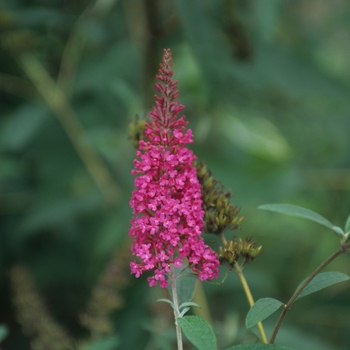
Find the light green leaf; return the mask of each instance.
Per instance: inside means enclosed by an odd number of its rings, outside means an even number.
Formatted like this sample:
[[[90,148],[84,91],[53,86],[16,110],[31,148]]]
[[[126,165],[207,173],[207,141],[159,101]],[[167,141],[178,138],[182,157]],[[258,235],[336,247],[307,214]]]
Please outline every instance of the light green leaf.
[[[200,308],[200,307],[197,303],[193,302],[186,302],[184,303],[180,305],[179,304],[179,309],[181,309],[188,306],[195,306]]]
[[[184,317],[184,315],[191,309],[188,307],[184,307],[186,308],[182,309],[179,315],[180,318]]]
[[[237,146],[247,152],[254,155],[268,159],[272,159],[276,161],[281,161],[288,158],[292,151],[289,145],[275,125],[262,116],[251,116],[249,112],[241,111],[239,113],[242,119],[235,117],[236,111],[229,111],[225,117],[218,121],[221,131],[233,145]]]
[[[250,328],[254,326],[259,322],[265,319],[272,314],[282,306],[284,304],[280,301],[272,298],[262,298],[257,301],[251,308],[248,313],[246,319],[246,328]]]
[[[79,350],[114,350],[119,344],[120,343],[117,337],[113,336],[109,337],[107,337],[93,342],[83,346],[84,347],[80,347]]]
[[[350,232],[350,214],[346,222],[345,227],[345,231],[346,233]]]
[[[258,209],[270,211],[296,217],[307,219],[318,223],[330,229],[335,232],[338,237],[343,238],[344,234],[343,230],[339,227],[333,225],[332,223],[322,216],[308,209],[288,204],[266,204],[258,207]]]
[[[156,302],[164,302],[170,304],[173,308],[174,306],[174,305],[172,301],[168,299],[162,298],[161,299],[157,299]]]
[[[186,316],[182,318],[177,318],[176,320],[185,335],[192,344],[200,350],[216,350],[216,338],[212,328],[202,317],[196,316]]]
[[[230,347],[224,350],[293,350],[292,348],[288,347],[281,346],[272,344],[241,344],[243,345],[238,345]]]
[[[189,306],[195,306],[200,308],[200,307],[197,303],[191,302],[186,302],[180,305],[179,306],[180,313],[180,317],[183,317],[188,310],[189,312],[190,308]]]
[[[300,298],[308,295],[335,284],[341,282],[349,280],[350,278],[349,276],[343,273],[337,272],[326,272],[318,274],[311,281],[299,295],[296,300]],[[299,287],[295,290],[298,290],[305,280],[298,286]]]
[[[0,325],[0,343],[6,338],[9,332],[9,331],[6,325]]]

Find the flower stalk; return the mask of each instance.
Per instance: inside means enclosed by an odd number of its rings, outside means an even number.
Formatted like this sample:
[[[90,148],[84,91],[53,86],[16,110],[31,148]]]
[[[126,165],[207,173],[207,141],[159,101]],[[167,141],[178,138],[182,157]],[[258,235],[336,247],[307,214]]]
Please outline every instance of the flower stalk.
[[[201,193],[201,188],[194,163],[196,156],[184,145],[194,143],[191,129],[186,129],[187,122],[185,116],[177,117],[184,107],[177,100],[179,93],[177,89],[177,81],[173,81],[172,60],[171,53],[168,48],[164,53],[155,87],[159,94],[155,96],[155,105],[149,115],[149,122],[145,123],[145,138],[139,140],[132,174],[136,175],[135,186],[130,203],[133,210],[133,217],[129,234],[133,239],[132,253],[139,259],[130,263],[131,271],[137,278],[146,271],[153,271],[153,276],[147,278],[150,286],[158,285],[163,288],[167,288],[171,266],[182,268],[183,260],[188,262],[187,266],[196,274],[200,280],[210,280],[218,276],[218,267],[219,263],[216,252],[206,245],[202,236],[204,226]]]
[[[174,266],[171,266],[170,269],[169,278],[171,285],[172,294],[174,307],[173,308],[175,323],[177,342],[177,346],[178,350],[183,350],[183,346],[182,335],[181,329],[176,320],[180,316],[178,312],[179,308],[179,304],[178,299],[176,281],[177,277],[175,272],[174,270]]]
[[[251,292],[237,261],[241,256],[244,264],[253,261],[260,251],[262,246],[256,247],[252,239],[226,241],[223,231],[237,229],[245,217],[239,215],[240,209],[230,203],[231,193],[223,189],[212,176],[204,163],[196,163],[196,157],[185,145],[193,142],[192,130],[186,128],[185,116],[178,117],[184,106],[178,103],[177,81],[173,81],[172,60],[170,50],[166,49],[164,54],[155,87],[159,94],[155,96],[155,105],[150,113],[147,121],[138,120],[131,124],[130,137],[137,149],[132,174],[136,175],[135,186],[130,203],[133,210],[133,217],[129,234],[133,239],[132,253],[138,259],[130,263],[131,271],[137,278],[147,271],[153,271],[153,276],[147,278],[150,286],[158,285],[163,288],[171,286],[173,301],[168,301],[173,307],[175,320],[183,315],[179,312],[175,267],[192,270],[203,281],[218,277],[218,264],[226,264],[238,274],[250,306],[254,304]],[[224,244],[224,248],[220,247],[219,255],[206,245],[201,235],[204,231],[220,237]],[[182,349],[182,340],[181,329],[175,321],[178,345],[178,349]],[[258,326],[263,343],[267,343],[266,335],[260,322]]]

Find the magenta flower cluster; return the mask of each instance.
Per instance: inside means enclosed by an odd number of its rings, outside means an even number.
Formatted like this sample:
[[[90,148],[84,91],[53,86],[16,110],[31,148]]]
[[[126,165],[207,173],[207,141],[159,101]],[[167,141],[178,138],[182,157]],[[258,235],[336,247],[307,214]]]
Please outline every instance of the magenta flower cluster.
[[[184,146],[193,142],[191,129],[185,130],[186,123],[185,116],[177,117],[184,107],[176,101],[179,93],[176,89],[178,81],[173,81],[172,60],[170,49],[166,49],[164,53],[157,78],[159,82],[154,86],[161,96],[155,95],[156,105],[150,113],[150,122],[146,124],[146,140],[139,141],[139,148],[136,154],[138,158],[134,162],[134,169],[132,173],[138,175],[135,180],[135,186],[130,203],[134,215],[129,233],[133,238],[132,252],[141,262],[131,262],[131,272],[138,277],[144,272],[150,270],[154,271],[154,275],[148,278],[149,285],[153,286],[158,284],[165,289],[169,285],[166,276],[170,269],[171,264],[181,268],[185,258],[189,268],[202,280],[212,279],[218,277],[218,268],[219,262],[216,253],[205,244],[202,236],[204,212],[202,208],[201,189],[193,163],[196,158],[192,151]]]

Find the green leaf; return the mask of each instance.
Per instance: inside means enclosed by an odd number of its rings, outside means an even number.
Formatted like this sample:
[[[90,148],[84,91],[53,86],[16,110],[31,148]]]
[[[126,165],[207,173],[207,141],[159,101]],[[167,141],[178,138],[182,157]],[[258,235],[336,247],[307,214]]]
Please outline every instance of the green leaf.
[[[182,318],[177,318],[176,320],[185,335],[192,344],[200,350],[212,350],[216,349],[216,338],[212,328],[202,317],[196,316],[186,316]]]
[[[156,302],[164,302],[170,304],[174,309],[174,305],[172,301],[168,299],[160,298],[162,299],[157,299]]]
[[[311,281],[299,295],[296,299],[296,300],[300,298],[308,295],[335,284],[341,282],[349,280],[350,278],[349,276],[343,273],[337,272],[325,272],[319,274],[314,277]],[[296,290],[298,290],[300,287],[305,281],[305,279],[298,287]]]
[[[16,152],[17,151],[22,151],[35,138],[48,116],[48,111],[44,108],[34,105],[26,104],[22,107],[20,107],[14,111],[5,126],[0,133],[0,146],[8,150]]]
[[[195,306],[200,308],[200,307],[197,303],[193,302],[186,302],[184,303],[180,305],[179,304],[179,309],[181,309],[188,306]]]
[[[346,233],[350,232],[350,214],[346,222],[345,227],[345,231]]]
[[[185,307],[184,310],[183,308],[179,314],[180,319],[181,318],[185,316],[184,315],[191,309],[189,307]]]
[[[120,342],[116,336],[110,336],[112,337],[107,337],[93,342],[83,346],[84,347],[79,348],[79,350],[114,350],[118,346]]]
[[[224,350],[293,350],[292,348],[288,347],[281,346],[272,344],[241,344],[243,345],[238,345],[227,348]]]
[[[251,308],[248,313],[246,319],[246,328],[250,328],[254,326],[259,322],[265,319],[272,314],[282,306],[284,304],[280,301],[272,298],[262,298],[257,301]]]
[[[288,204],[266,204],[258,207],[258,209],[270,211],[296,217],[307,219],[318,223],[330,229],[334,232],[341,238],[343,238],[344,234],[343,230],[339,227],[333,225],[332,223],[322,216],[308,209]]]
[[[234,145],[251,154],[268,159],[279,161],[287,159],[292,152],[289,145],[275,125],[270,122],[262,115],[255,115],[254,117],[248,114],[244,115],[242,111],[239,112],[241,119],[234,116],[238,113],[234,110],[229,110],[225,118],[221,118],[221,122],[218,121],[221,130],[224,136]]]
[[[6,338],[9,332],[9,331],[6,325],[0,325],[0,343]]]

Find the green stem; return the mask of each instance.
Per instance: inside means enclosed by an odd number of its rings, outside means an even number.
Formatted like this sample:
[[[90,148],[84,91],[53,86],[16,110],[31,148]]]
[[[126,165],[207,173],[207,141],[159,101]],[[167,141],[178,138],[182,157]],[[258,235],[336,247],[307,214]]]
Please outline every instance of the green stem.
[[[248,302],[251,308],[254,304],[254,300],[248,284],[247,282],[240,266],[237,262],[235,262],[234,267],[234,269],[238,276],[241,282],[244,291],[248,300]],[[266,335],[261,321],[257,325],[262,341],[266,344],[268,343]]]
[[[287,304],[285,304],[284,308],[276,324],[269,343],[273,344],[277,335],[277,334],[287,312],[291,307],[299,295],[318,273],[324,268],[332,261],[338,256],[345,252],[350,247],[350,243],[346,244],[343,244],[322,263],[319,265],[305,281],[295,292],[290,299]]]
[[[36,57],[29,54],[19,56],[19,62],[22,68],[37,90],[43,99],[51,109],[67,135],[80,158],[94,181],[105,197],[109,204],[115,204],[119,196],[119,189],[114,181],[113,176],[108,168],[86,136],[86,132],[72,108],[66,96],[49,74],[44,67]]]
[[[101,17],[108,13],[116,1],[95,0],[89,5],[86,8],[81,14],[76,21],[75,24],[70,33],[62,54],[57,80],[57,85],[67,96],[71,95],[72,86],[74,86],[73,82],[76,74],[80,57],[83,55],[83,49],[88,39],[88,37],[84,31],[84,24],[89,21],[94,20],[101,20]]]
[[[176,320],[176,319],[181,316],[178,314],[179,306],[178,298],[177,294],[176,281],[177,276],[176,276],[173,265],[171,265],[170,270],[169,277],[171,285],[172,292],[172,296],[174,307],[174,314],[176,331],[177,341],[177,346],[178,350],[183,350],[183,346],[181,329]]]

